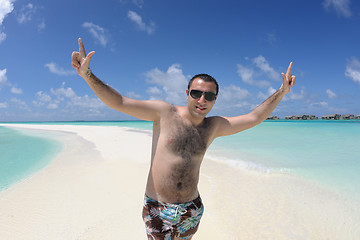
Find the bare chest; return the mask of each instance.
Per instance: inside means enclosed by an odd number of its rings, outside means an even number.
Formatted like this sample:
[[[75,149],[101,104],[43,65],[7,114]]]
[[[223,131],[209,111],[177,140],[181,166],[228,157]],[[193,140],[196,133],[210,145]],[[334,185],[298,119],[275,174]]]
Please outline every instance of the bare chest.
[[[185,160],[195,158],[202,156],[205,152],[208,146],[209,142],[209,124],[205,123],[200,126],[196,127],[192,125],[184,123],[183,120],[175,119],[171,125],[170,130],[166,138],[167,141],[166,144],[167,149],[177,156],[181,156]]]

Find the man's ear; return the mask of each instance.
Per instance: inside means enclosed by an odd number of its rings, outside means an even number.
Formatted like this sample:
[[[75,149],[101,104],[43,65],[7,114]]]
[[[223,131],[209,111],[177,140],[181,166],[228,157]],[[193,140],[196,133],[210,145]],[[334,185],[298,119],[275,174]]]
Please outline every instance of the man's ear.
[[[189,95],[189,91],[190,90],[186,89],[186,97],[188,101]]]

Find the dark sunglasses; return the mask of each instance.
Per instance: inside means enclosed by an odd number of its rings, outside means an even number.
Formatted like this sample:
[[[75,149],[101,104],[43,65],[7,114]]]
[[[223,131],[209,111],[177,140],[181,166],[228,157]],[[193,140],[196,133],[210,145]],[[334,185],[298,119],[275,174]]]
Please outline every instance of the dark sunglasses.
[[[212,101],[216,99],[216,94],[212,92],[205,92],[197,90],[191,90],[190,92],[190,96],[195,99],[200,99],[203,94],[205,98],[207,101]]]

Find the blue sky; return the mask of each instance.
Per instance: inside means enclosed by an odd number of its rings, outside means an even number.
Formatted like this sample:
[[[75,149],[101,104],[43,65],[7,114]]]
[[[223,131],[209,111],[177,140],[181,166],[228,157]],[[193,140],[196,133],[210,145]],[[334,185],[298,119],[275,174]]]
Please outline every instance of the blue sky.
[[[277,107],[273,114],[281,117],[297,114],[313,114],[319,116],[332,113],[360,115],[360,2],[353,0],[271,0],[249,0],[225,1],[185,0],[179,1],[151,0],[117,0],[109,1],[79,0],[75,1],[17,0],[0,0],[0,121],[102,120],[119,120],[132,118],[109,108],[99,101],[83,79],[79,77],[71,66],[71,53],[78,50],[77,38],[81,36],[87,51],[96,50],[90,65],[94,74],[126,96],[138,99],[162,99],[174,104],[186,104],[185,90],[190,77],[198,73],[207,73],[215,77],[220,85],[219,97],[210,115],[234,116],[248,113],[281,86],[281,73],[286,71],[290,60],[294,63],[292,73],[297,76],[296,85]]]

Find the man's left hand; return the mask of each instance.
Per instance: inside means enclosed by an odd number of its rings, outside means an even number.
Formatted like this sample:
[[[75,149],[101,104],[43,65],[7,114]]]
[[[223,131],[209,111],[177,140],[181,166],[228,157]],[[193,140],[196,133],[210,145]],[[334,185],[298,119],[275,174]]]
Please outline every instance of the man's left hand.
[[[296,77],[295,75],[291,75],[291,69],[293,64],[294,63],[290,62],[288,69],[286,73],[287,74],[282,73],[283,81],[283,83],[281,87],[283,90],[285,94],[289,92],[292,87],[293,87],[295,83]]]

